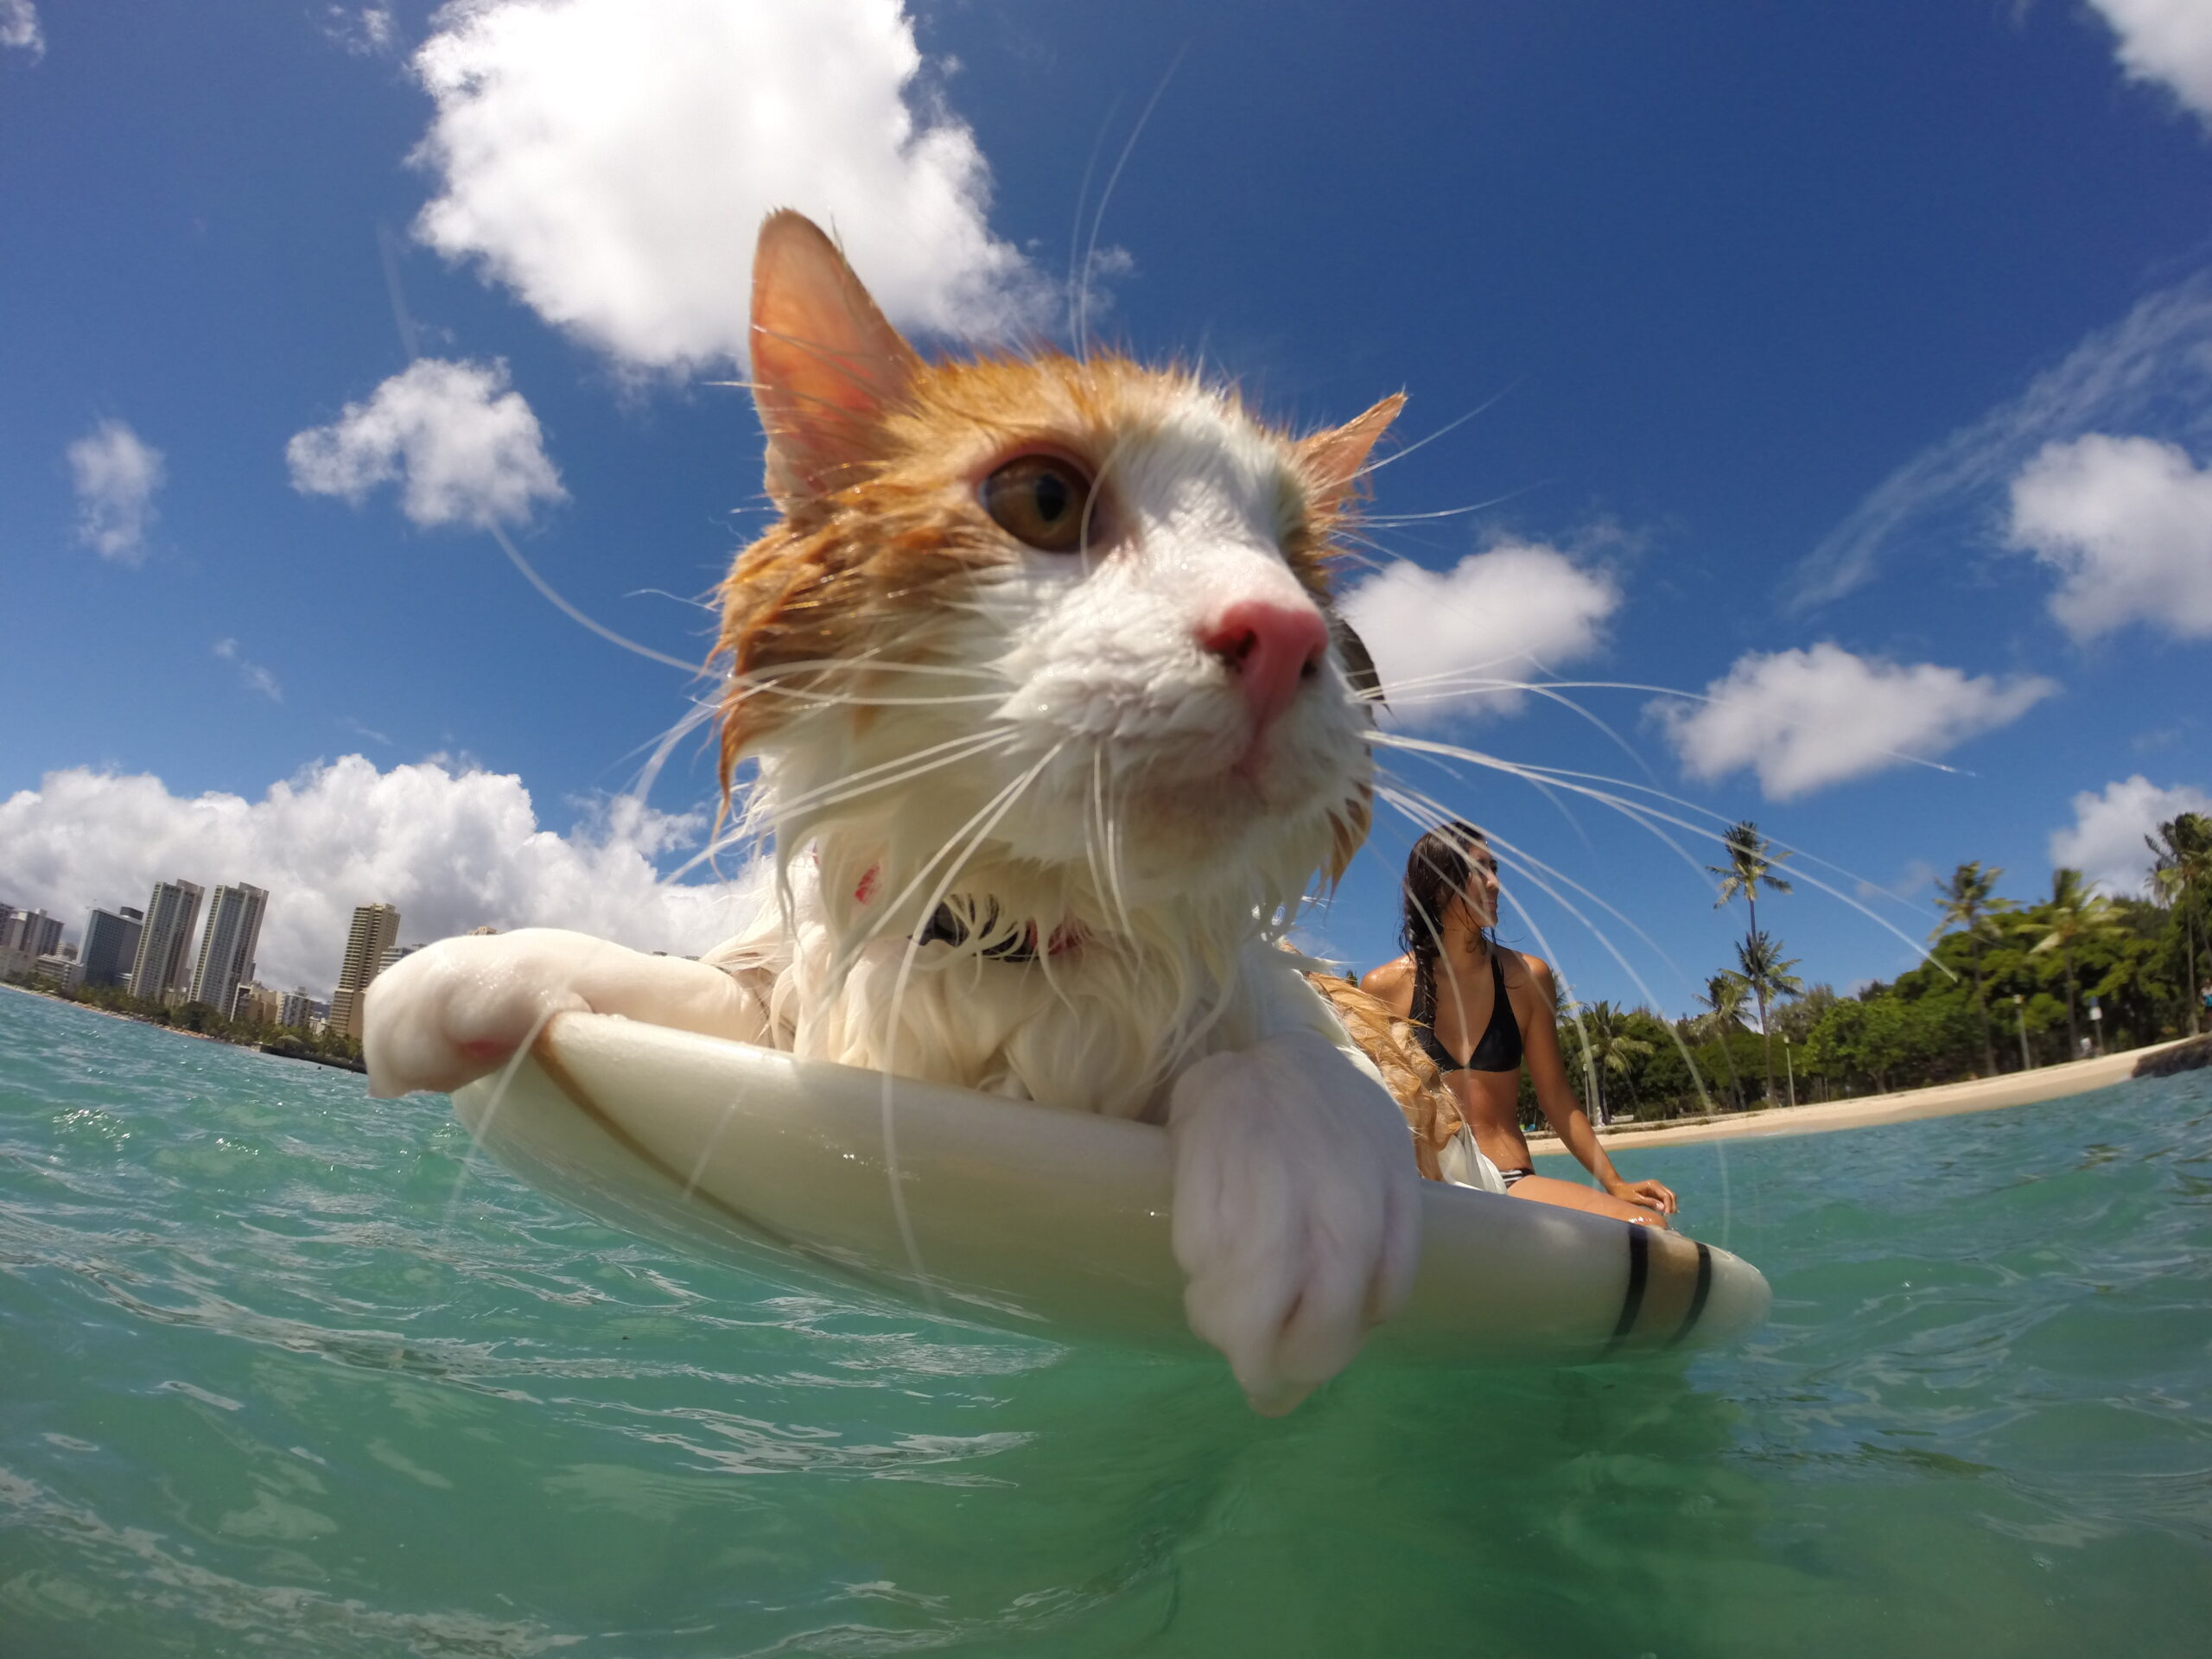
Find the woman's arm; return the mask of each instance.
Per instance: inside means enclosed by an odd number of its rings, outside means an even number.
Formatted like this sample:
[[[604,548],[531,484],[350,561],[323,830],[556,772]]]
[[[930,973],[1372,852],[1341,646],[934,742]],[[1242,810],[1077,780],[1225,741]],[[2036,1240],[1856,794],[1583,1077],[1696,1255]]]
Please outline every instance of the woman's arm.
[[[1402,957],[1371,970],[1359,981],[1360,988],[1386,1006],[1398,1018],[1410,1017],[1414,994],[1414,969],[1410,957]]]
[[[1572,1090],[1557,1035],[1557,986],[1548,963],[1534,957],[1511,952],[1507,960],[1518,962],[1526,971],[1527,984],[1516,1001],[1522,1033],[1525,1063],[1542,1113],[1562,1143],[1611,1197],[1669,1215],[1676,1210],[1675,1194],[1656,1180],[1630,1182],[1621,1177],[1598,1139],[1583,1107]]]

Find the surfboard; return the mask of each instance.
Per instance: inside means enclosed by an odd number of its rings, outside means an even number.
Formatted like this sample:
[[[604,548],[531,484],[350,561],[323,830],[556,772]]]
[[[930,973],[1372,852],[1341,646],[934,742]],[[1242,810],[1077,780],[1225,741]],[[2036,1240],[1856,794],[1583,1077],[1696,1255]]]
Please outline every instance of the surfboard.
[[[1149,1125],[906,1079],[600,1014],[558,1015],[507,1077],[481,1079],[454,1095],[455,1113],[479,1145],[531,1183],[602,1221],[772,1276],[777,1262],[827,1271],[938,1314],[1067,1343],[1104,1343],[1169,1352],[1203,1350],[1185,1324],[1170,1236],[1171,1150],[1166,1131]],[[1586,1363],[1714,1346],[1739,1339],[1765,1319],[1770,1292],[1757,1268],[1725,1250],[1667,1230],[1424,1181],[1421,1270],[1408,1305],[1371,1335],[1362,1361],[1456,1367]]]

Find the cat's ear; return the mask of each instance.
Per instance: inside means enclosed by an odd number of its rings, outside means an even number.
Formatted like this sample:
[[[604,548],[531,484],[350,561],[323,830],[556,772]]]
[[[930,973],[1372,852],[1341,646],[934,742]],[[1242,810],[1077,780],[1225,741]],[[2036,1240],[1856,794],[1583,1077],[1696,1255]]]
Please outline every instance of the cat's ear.
[[[1403,407],[1406,398],[1402,392],[1383,399],[1345,425],[1312,435],[1297,444],[1298,461],[1317,508],[1325,513],[1339,510],[1355,492],[1371,449]]]
[[[835,245],[813,222],[794,211],[772,213],[761,227],[753,268],[750,343],[753,390],[768,440],[766,489],[780,506],[838,486],[854,466],[874,457],[876,424],[887,407],[900,400],[921,359],[884,317]]]

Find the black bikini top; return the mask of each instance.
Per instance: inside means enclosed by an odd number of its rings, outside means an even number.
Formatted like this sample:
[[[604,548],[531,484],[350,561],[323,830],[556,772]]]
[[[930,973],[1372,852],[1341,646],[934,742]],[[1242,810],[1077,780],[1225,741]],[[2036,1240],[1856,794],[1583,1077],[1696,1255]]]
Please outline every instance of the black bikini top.
[[[1497,950],[1490,952],[1494,989],[1493,1010],[1484,1031],[1464,1065],[1452,1057],[1435,1035],[1436,993],[1433,961],[1417,959],[1414,994],[1410,1015],[1416,1040],[1443,1072],[1462,1070],[1496,1073],[1517,1071],[1522,1063],[1523,1046],[1520,1029],[1511,1009]]]

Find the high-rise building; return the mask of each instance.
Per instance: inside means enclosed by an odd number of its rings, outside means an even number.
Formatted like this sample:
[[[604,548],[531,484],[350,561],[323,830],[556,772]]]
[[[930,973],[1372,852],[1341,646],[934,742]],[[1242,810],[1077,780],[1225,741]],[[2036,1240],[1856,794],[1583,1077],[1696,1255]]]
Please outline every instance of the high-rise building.
[[[181,988],[187,978],[191,938],[198,917],[204,890],[192,882],[181,880],[156,883],[147,908],[137,955],[133,960],[131,992],[135,996],[159,1001],[172,989]]]
[[[41,910],[12,910],[3,918],[0,918],[0,949],[19,950],[34,957],[58,952],[62,929],[60,921]]]
[[[84,965],[84,982],[88,985],[110,986],[119,984],[131,972],[143,930],[143,912],[126,906],[116,912],[97,908],[91,912],[79,957]]]
[[[302,1030],[309,1030],[329,1016],[329,1004],[312,997],[303,988],[281,995],[276,1022],[285,1027]]]
[[[232,1012],[233,1018],[266,1026],[279,1025],[284,993],[250,982],[238,988]]]
[[[331,1001],[329,1023],[345,1034],[358,1039],[361,1035],[361,996],[380,969],[383,955],[395,941],[401,916],[394,906],[377,902],[355,908],[337,988]]]
[[[252,978],[255,956],[268,896],[265,891],[250,884],[219,887],[209,911],[188,1000],[208,1004],[226,1016],[235,1016],[239,988]]]
[[[423,948],[420,944],[402,945],[395,944],[388,946],[380,955],[378,964],[377,972],[380,975],[401,960]]]

